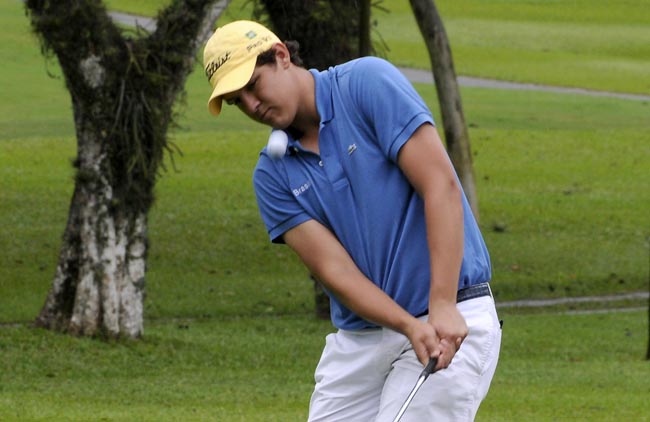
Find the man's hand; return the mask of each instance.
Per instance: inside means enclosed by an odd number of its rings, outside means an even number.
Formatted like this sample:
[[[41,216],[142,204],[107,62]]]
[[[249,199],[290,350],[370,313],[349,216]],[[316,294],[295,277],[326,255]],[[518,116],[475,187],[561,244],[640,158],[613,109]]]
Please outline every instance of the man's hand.
[[[468,329],[464,319],[453,303],[440,302],[432,309],[426,322],[414,318],[407,328],[404,333],[409,339],[419,361],[426,366],[430,358],[436,357],[438,361],[435,370],[444,369],[450,365],[454,356],[468,333]]]
[[[440,340],[433,326],[425,321],[422,321],[414,317],[403,333],[408,338],[419,361],[426,366],[430,358],[439,356],[439,346]]]
[[[433,327],[439,339],[439,343],[434,355],[438,357],[438,363],[436,369],[442,369],[447,367],[451,364],[452,360],[468,333],[468,329],[465,320],[458,310],[455,303],[451,303],[446,301],[440,301],[432,304],[428,318],[428,324]]]

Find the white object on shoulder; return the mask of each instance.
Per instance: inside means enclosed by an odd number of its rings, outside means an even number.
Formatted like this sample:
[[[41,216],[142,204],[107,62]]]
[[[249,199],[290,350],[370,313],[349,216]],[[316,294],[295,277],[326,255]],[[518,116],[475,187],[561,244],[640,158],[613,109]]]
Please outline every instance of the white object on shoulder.
[[[288,137],[285,131],[277,129],[274,129],[270,134],[267,146],[267,152],[272,159],[277,159],[281,158],[285,155],[288,143]]]

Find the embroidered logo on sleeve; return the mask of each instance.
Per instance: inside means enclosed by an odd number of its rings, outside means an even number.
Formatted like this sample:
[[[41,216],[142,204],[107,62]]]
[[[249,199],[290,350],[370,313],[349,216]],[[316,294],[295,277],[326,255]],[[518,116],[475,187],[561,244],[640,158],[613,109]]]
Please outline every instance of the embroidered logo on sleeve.
[[[292,190],[293,193],[296,198],[306,191],[311,187],[311,182],[308,181],[299,187]]]

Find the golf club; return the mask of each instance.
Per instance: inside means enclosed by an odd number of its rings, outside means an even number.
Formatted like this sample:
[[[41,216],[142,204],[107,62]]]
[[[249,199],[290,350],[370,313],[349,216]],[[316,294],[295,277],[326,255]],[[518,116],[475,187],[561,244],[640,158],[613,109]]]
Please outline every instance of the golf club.
[[[433,373],[435,367],[437,363],[437,358],[430,358],[429,362],[421,373],[415,385],[393,421],[394,422],[399,422],[404,414],[415,395],[421,386],[431,373]]]

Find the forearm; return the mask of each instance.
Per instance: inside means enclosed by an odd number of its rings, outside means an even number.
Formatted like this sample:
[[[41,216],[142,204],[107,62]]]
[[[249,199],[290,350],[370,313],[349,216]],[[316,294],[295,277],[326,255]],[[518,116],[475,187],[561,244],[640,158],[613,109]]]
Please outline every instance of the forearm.
[[[427,228],[427,237],[430,255],[430,268],[431,278],[429,308],[433,309],[436,303],[444,302],[455,303],[458,286],[458,281],[463,255],[463,240],[464,236],[462,198],[460,189],[456,183],[449,183],[446,189],[428,192],[424,194],[426,224]]]
[[[415,319],[389,296],[360,272],[353,262],[351,266],[339,266],[335,269],[325,268],[316,275],[322,283],[334,294],[343,305],[362,318],[377,325],[389,328],[404,334],[408,331],[408,327]],[[341,261],[337,261],[340,265]]]
[[[463,219],[462,192],[446,152],[437,132],[433,126],[426,124],[416,130],[409,141],[403,146],[398,157],[398,163],[407,178],[424,202],[428,246],[429,250],[431,279],[430,311],[434,302],[442,301],[455,304],[458,281],[463,253]]]
[[[381,326],[387,327],[402,333],[406,333],[410,325],[416,320],[412,316],[363,274],[347,252],[331,232],[315,221],[309,221],[285,233],[284,238],[285,242],[295,251],[303,262],[316,278],[323,283],[328,290],[333,293],[342,304],[363,319]]]
[[[422,365],[426,365],[431,357],[440,355],[438,347],[438,337],[433,326],[412,316],[362,274],[346,253],[339,255],[335,253],[329,256],[338,265],[328,265],[326,260],[315,262],[307,258],[306,262],[310,268],[337,297],[344,305],[361,317],[380,326],[389,328],[406,336],[409,340]],[[448,361],[440,362],[438,368],[448,366]]]

